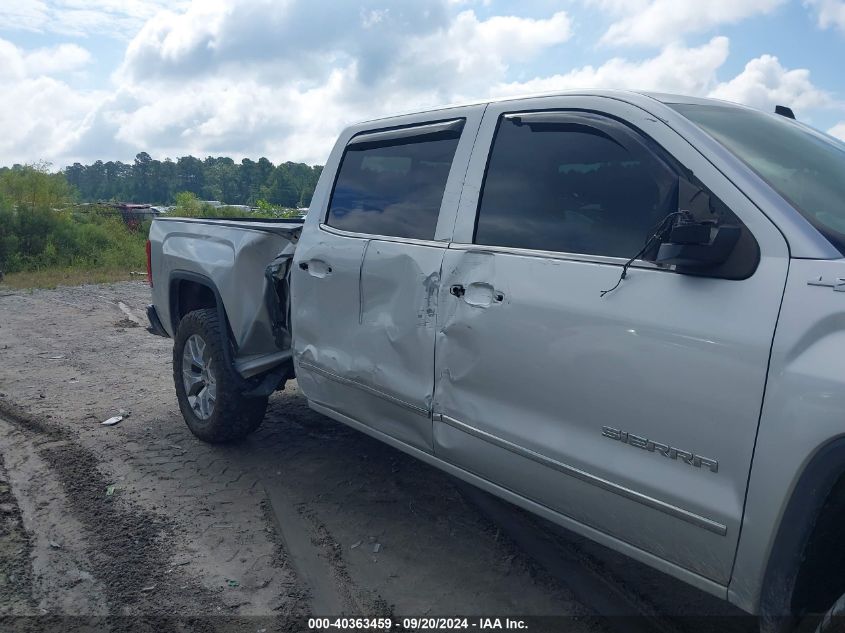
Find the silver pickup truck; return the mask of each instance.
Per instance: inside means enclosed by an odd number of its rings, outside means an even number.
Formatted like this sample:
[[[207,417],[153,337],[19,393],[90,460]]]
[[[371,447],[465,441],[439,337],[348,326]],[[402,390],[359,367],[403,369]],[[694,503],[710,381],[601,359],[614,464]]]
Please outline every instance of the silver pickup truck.
[[[155,219],[150,232],[151,331],[174,338],[173,367],[176,394],[186,423],[199,438],[213,442],[241,438],[260,425],[269,395],[293,377],[312,408],[550,520],[761,616],[768,630],[790,629],[801,616],[845,611],[845,475],[845,145],[790,118],[722,102],[658,94],[594,91],[486,102],[370,121],[344,129],[328,159],[304,221]],[[826,631],[838,620],[826,617],[818,626]]]

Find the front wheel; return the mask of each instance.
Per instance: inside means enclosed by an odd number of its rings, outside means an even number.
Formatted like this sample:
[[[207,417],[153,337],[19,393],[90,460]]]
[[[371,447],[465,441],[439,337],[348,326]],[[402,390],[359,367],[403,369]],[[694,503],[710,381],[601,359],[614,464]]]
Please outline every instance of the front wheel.
[[[267,398],[246,398],[241,391],[241,382],[233,369],[226,361],[219,317],[216,309],[203,309],[188,313],[180,322],[174,341],[173,356],[173,372],[175,388],[180,409],[187,425],[194,435],[205,442],[218,443],[241,439],[256,429],[262,422],[267,407]]]

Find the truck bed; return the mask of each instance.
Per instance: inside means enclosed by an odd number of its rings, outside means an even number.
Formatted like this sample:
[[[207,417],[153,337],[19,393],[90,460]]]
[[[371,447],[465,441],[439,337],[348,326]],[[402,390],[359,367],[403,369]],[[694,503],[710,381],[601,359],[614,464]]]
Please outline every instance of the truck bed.
[[[266,372],[290,359],[290,336],[287,324],[287,271],[303,225],[303,219],[229,218],[190,218],[172,217],[155,219],[150,231],[151,271],[153,282],[153,302],[164,330],[173,337],[180,318],[193,309],[212,306],[222,308],[225,315],[233,349],[233,362],[240,375],[247,378]]]

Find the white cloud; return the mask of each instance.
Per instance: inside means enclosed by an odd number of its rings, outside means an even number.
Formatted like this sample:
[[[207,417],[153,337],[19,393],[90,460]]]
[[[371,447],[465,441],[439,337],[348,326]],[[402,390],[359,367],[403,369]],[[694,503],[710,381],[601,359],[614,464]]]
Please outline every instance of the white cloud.
[[[561,11],[541,20],[501,15],[482,20],[470,9],[449,17],[441,1],[422,0],[378,10],[368,6],[346,10],[340,4],[335,16],[318,16],[309,3],[196,3],[184,14],[161,13],[150,20],[129,45],[123,63],[114,76],[118,94],[139,103],[128,117],[109,101],[89,121],[89,126],[108,125],[121,143],[171,154],[219,152],[235,156],[265,154],[269,157],[322,162],[339,130],[349,121],[489,95],[490,86],[502,81],[512,64],[528,61],[572,37],[569,15]]]
[[[135,34],[148,19],[166,7],[173,9],[184,8],[187,4],[187,0],[6,0],[0,7],[0,26],[5,30],[21,30],[37,32],[48,32],[74,36],[105,35],[122,38],[128,38]]]
[[[614,58],[597,67],[587,66],[563,74],[524,81],[498,84],[493,90],[496,95],[503,96],[584,88],[622,88],[718,98],[772,111],[775,105],[786,105],[802,113],[815,108],[832,108],[837,106],[831,95],[813,84],[808,69],[786,69],[775,56],[763,55],[748,62],[741,73],[724,82],[717,81],[717,74],[729,56],[729,43],[726,37],[715,37],[705,45],[689,48],[676,44],[670,44],[654,57],[635,61],[623,58]]]
[[[680,41],[685,34],[706,32],[720,25],[736,23],[753,16],[770,13],[785,2],[785,0],[709,0],[702,2],[695,0],[635,0],[628,2],[617,0],[587,0],[591,4],[619,17],[607,30],[601,39],[601,43],[612,45],[644,45],[659,46],[669,42]]]
[[[16,162],[30,162],[44,158],[55,158],[63,155],[76,142],[82,121],[105,94],[74,90],[69,85],[53,76],[82,67],[90,61],[90,54],[84,48],[71,44],[64,44],[51,48],[37,49],[27,53],[6,40],[0,39],[0,92],[4,96],[0,105],[0,128],[4,131],[0,138],[0,160],[5,164]]]
[[[816,15],[818,26],[823,29],[832,28],[836,28],[845,34],[845,0],[805,0],[804,5],[812,8]]]
[[[729,40],[724,37],[716,37],[700,47],[689,48],[672,43],[654,57],[643,60],[633,61],[622,58],[614,58],[598,67],[588,66],[573,70],[568,73],[521,82],[500,84],[495,90],[496,95],[509,95],[583,88],[627,88],[695,95],[705,95],[716,83],[716,72],[725,62],[729,53]]]
[[[49,20],[49,10],[46,2],[39,0],[19,0],[12,2],[7,2],[0,5],[0,24],[5,29],[17,29],[35,31],[40,29]]]
[[[27,52],[8,41],[0,39],[0,79],[25,79],[43,75],[55,75],[82,68],[91,61],[91,55],[87,50],[75,44],[62,44],[47,48],[40,48]]]
[[[803,110],[830,106],[833,98],[812,83],[807,69],[786,69],[775,57],[764,55],[750,61],[736,77],[719,82],[731,47],[726,37],[715,37],[696,47],[672,40],[648,58],[618,56],[601,63],[572,69],[565,57],[573,33],[572,18],[563,11],[536,18],[501,15],[484,18],[474,11],[472,0],[408,0],[387,5],[380,0],[332,3],[330,12],[320,0],[195,0],[184,10],[154,12],[133,37],[107,91],[76,90],[67,82],[72,72],[86,67],[91,57],[85,49],[70,44],[25,51],[0,38],[0,128],[10,132],[0,139],[0,164],[46,158],[61,166],[75,160],[129,160],[141,150],[158,157],[192,154],[323,162],[340,129],[346,124],[387,114],[486,97],[582,88],[628,88],[726,98],[770,109],[777,102]],[[54,0],[47,12],[59,5],[65,10],[139,13],[150,9],[117,0]],[[559,62],[565,70],[517,81],[537,60]],[[632,3],[617,0],[585,0],[626,20]],[[647,10],[661,0],[631,0]],[[20,0],[36,16],[39,2]],[[753,0],[758,8],[777,0]]]
[[[827,133],[841,140],[845,141],[845,120],[835,125],[827,131]]]
[[[572,36],[570,18],[562,11],[545,19],[530,19],[500,15],[482,21],[471,11],[465,11],[456,16],[448,28],[409,41],[396,66],[391,82],[395,86],[401,86],[408,102],[404,109],[414,107],[412,91],[424,91],[433,95],[429,103],[450,102],[488,96],[492,85],[503,80],[511,65],[533,59],[551,47],[564,43]]]
[[[81,68],[91,62],[91,55],[87,50],[75,44],[63,44],[50,48],[41,48],[25,55],[25,62],[27,73],[31,75],[54,75]]]
[[[748,62],[742,72],[729,81],[721,84],[712,91],[709,96],[741,103],[769,111],[779,104],[788,106],[797,111],[833,105],[833,100],[829,94],[815,86],[810,79],[810,71],[806,69],[786,69],[780,63],[777,57],[770,55],[763,55]]]
[[[277,75],[287,78],[324,79],[335,67],[353,60],[358,61],[360,75],[375,76],[386,65],[394,63],[408,41],[448,27],[449,19],[446,5],[440,0],[408,0],[384,10],[382,0],[362,0],[358,3],[343,2],[330,4],[302,0],[281,2],[272,0],[196,0],[185,12],[163,12],[150,19],[130,43],[120,73],[135,79],[196,77],[221,72],[235,66],[248,66],[251,72],[274,70]]]

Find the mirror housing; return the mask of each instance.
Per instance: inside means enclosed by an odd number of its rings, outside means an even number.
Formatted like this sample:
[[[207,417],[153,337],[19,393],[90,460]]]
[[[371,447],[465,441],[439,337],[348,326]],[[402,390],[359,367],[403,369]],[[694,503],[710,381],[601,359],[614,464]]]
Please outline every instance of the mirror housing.
[[[679,272],[686,270],[701,271],[721,265],[727,261],[739,240],[741,231],[740,227],[723,225],[719,226],[709,223],[689,222],[676,225],[671,229],[667,238],[660,245],[655,261],[659,264],[676,266]]]
[[[680,176],[678,183],[678,216],[662,239],[654,261],[659,264],[675,266],[678,272],[699,272],[721,265],[727,261],[739,240],[741,233],[740,226],[719,225],[711,205],[710,195],[705,189]]]

